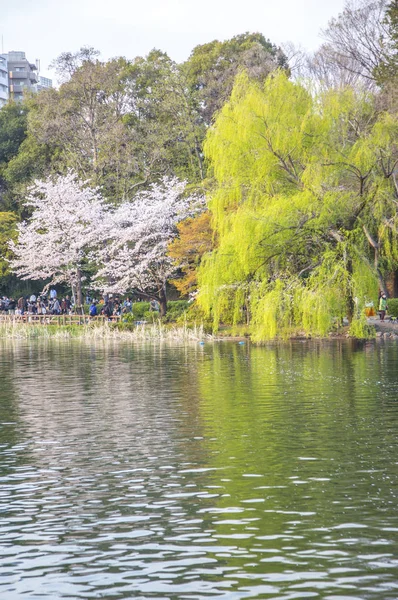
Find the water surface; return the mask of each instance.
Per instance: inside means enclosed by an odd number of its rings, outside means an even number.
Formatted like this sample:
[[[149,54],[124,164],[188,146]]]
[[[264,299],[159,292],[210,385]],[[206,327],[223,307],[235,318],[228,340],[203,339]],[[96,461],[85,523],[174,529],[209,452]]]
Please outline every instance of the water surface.
[[[397,506],[398,344],[333,342],[326,344],[298,343],[258,348],[229,343],[182,347],[37,341],[2,343],[0,353],[0,597],[6,599],[85,599],[98,598],[216,599],[265,598],[283,600],[307,598],[334,600],[398,599],[398,511]]]

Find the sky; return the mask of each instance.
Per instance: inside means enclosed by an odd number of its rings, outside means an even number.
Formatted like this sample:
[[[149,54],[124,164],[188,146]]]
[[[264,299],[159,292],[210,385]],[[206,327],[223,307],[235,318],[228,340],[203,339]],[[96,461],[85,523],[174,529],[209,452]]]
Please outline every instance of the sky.
[[[178,62],[184,61],[196,45],[207,43],[215,39],[224,40],[246,31],[263,33],[269,40],[277,45],[289,41],[308,50],[315,50],[322,42],[319,31],[326,26],[330,18],[337,15],[343,8],[345,0],[18,0],[0,0],[0,33],[3,51],[24,50],[30,63],[40,58],[42,76],[53,76],[49,68],[50,62],[61,53],[67,51],[76,52],[81,46],[92,46],[101,52],[102,60],[122,55],[131,59],[137,56],[145,56],[154,47],[168,53],[171,58]]]

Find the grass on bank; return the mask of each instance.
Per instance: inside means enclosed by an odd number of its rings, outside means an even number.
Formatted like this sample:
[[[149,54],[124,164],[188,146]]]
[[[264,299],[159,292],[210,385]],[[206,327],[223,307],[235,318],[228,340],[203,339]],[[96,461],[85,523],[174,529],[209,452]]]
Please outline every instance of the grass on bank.
[[[151,341],[155,340],[166,341],[198,341],[210,336],[205,334],[202,326],[171,325],[159,322],[141,326],[123,324],[105,323],[100,325],[96,324],[72,325],[61,326],[55,325],[37,325],[14,322],[8,323],[0,323],[0,338],[27,339],[43,338],[62,339],[86,339],[90,340],[111,339],[116,339],[132,341]]]
[[[169,309],[166,317],[160,318],[158,313],[149,311],[149,302],[134,303],[132,313],[123,316],[122,320],[118,322],[98,321],[89,321],[84,324],[71,324],[67,325],[57,324],[38,325],[33,323],[7,322],[0,323],[0,338],[20,338],[24,339],[43,338],[54,338],[61,339],[82,338],[90,340],[113,339],[136,341],[155,341],[170,340],[183,342],[188,340],[197,341],[208,339],[250,338],[252,331],[250,325],[239,323],[234,325],[220,324],[218,331],[213,331],[213,323],[202,314],[196,306],[184,301],[171,301],[169,305]],[[376,335],[376,331],[373,325],[369,325],[364,314],[349,326],[344,327],[336,326],[327,337],[350,337],[358,339],[373,339]],[[297,329],[289,332],[285,331],[283,336],[278,335],[274,341],[318,336],[309,336]],[[144,321],[146,325],[137,325],[137,321]]]

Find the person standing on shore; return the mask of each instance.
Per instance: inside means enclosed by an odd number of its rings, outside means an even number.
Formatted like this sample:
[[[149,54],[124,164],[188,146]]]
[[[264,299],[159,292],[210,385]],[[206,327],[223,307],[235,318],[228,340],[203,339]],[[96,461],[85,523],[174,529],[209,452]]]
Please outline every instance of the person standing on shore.
[[[96,317],[98,314],[96,303],[96,300],[93,300],[89,308],[89,313],[90,317]]]
[[[59,302],[57,298],[55,298],[52,305],[52,311],[51,311],[53,315],[60,315],[61,313],[61,308]]]
[[[113,305],[110,300],[107,301],[102,311],[102,314],[108,318],[110,321],[113,314]]]
[[[18,300],[17,305],[19,312],[20,315],[23,315],[25,310],[25,300],[23,296],[21,296]]]
[[[380,321],[384,322],[386,312],[388,307],[387,306],[387,301],[386,294],[384,293],[382,293],[380,297],[379,304],[379,309]]]
[[[10,298],[8,304],[8,314],[10,315],[14,315],[16,306],[16,301],[12,298]]]

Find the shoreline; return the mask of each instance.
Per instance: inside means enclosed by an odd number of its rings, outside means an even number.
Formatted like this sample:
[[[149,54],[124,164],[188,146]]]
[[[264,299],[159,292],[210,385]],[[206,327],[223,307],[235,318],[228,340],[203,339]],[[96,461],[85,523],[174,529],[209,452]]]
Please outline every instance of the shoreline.
[[[187,323],[182,325],[167,323],[142,324],[124,328],[112,323],[87,323],[66,325],[54,323],[38,324],[26,322],[22,324],[19,320],[0,321],[0,339],[72,339],[101,340],[114,340],[138,342],[166,341],[203,343],[214,342],[223,342],[250,343],[258,345],[270,343],[281,343],[289,341],[317,341],[344,340],[367,341],[352,337],[348,333],[348,326],[343,328],[324,337],[297,333],[285,338],[279,337],[259,342],[253,342],[246,328],[242,328],[234,333],[232,327],[226,326],[214,334],[206,333],[204,326],[193,323]],[[374,340],[387,339],[398,339],[398,323],[394,321],[381,321],[375,318],[368,318],[368,324],[373,326],[375,330]]]

